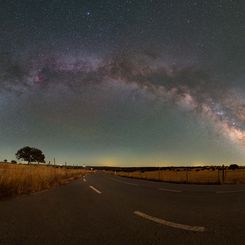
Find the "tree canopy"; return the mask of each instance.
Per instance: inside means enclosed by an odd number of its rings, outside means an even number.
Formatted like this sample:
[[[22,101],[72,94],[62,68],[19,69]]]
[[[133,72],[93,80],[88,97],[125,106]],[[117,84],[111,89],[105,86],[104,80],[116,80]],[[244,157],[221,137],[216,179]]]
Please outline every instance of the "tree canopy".
[[[17,151],[16,156],[17,159],[20,160],[28,161],[28,163],[33,162],[45,162],[45,156],[42,151],[38,149],[33,147],[25,146]]]
[[[236,164],[231,164],[229,167],[229,169],[234,170],[239,169],[239,166]]]

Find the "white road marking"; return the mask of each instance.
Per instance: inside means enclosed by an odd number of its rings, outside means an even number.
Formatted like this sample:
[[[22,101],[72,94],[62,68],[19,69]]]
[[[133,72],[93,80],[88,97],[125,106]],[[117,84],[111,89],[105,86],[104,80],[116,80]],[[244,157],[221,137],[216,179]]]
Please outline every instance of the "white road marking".
[[[217,194],[221,194],[230,193],[234,193],[245,192],[245,190],[230,190],[226,191],[216,191]]]
[[[129,185],[136,186],[140,186],[138,184],[130,183],[131,182],[126,182],[124,181],[111,178],[112,180],[117,182],[122,183]]]
[[[164,191],[170,192],[174,192],[179,193],[183,191],[179,190],[171,189],[159,188],[159,190]]]
[[[27,194],[23,194],[26,195],[35,195],[43,193],[48,191],[51,189],[45,189],[43,190],[34,192]]]
[[[146,219],[147,219],[156,223],[164,225],[175,228],[185,230],[199,232],[204,232],[206,230],[205,227],[199,226],[193,226],[182,224],[172,222],[162,219],[148,215],[139,211],[134,211],[134,214]]]
[[[102,192],[95,188],[96,187],[90,186],[89,185],[90,188],[96,192],[96,193],[101,194]]]
[[[86,182],[86,180],[87,179],[83,178],[83,181]]]

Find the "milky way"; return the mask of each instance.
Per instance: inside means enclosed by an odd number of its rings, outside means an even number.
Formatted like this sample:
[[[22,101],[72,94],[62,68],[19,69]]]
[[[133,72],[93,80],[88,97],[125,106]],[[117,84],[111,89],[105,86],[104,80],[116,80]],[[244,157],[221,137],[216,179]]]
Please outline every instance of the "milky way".
[[[241,163],[245,161],[245,108],[244,65],[245,58],[243,54],[244,29],[242,29],[242,2],[216,1],[210,5],[201,1],[190,1],[185,6],[176,1],[145,1],[141,4],[137,1],[113,2],[107,0],[103,6],[96,2],[62,1],[61,9],[53,10],[54,1],[38,3],[40,13],[35,5],[19,5],[15,0],[13,4],[3,3],[15,16],[13,20],[5,12],[0,26],[5,34],[0,41],[1,48],[0,57],[0,133],[5,145],[1,142],[2,152],[11,157],[16,149],[24,144],[33,144],[45,150],[49,159],[55,155],[62,161],[88,162],[118,164],[152,164],[168,162],[172,164],[220,163],[234,161]],[[29,23],[31,17],[26,14],[24,7],[36,12],[36,17]],[[121,12],[116,15],[112,10]],[[22,28],[21,34],[17,28]],[[63,29],[58,27],[62,24]]]

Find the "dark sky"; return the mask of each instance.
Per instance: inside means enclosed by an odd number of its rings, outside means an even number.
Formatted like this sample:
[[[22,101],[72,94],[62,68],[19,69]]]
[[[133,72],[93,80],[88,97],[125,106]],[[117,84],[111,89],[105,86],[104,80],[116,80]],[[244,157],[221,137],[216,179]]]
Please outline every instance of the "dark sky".
[[[68,0],[0,0],[0,158],[13,159],[18,148],[27,145],[38,147],[44,151],[47,161],[55,157],[58,162],[137,166],[142,165],[181,165],[237,163],[245,165],[245,2],[241,0],[134,0],[103,0],[98,1]]]

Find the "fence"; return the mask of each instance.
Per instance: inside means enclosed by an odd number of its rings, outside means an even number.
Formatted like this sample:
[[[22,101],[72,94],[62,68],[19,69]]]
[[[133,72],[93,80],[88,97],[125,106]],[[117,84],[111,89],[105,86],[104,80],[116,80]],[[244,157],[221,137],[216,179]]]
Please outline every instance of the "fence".
[[[170,170],[148,171],[120,172],[116,172],[117,175],[122,176],[136,178],[152,180],[167,182],[182,183],[205,184],[228,184],[245,183],[245,169],[238,169],[234,170],[224,169],[204,170],[196,169],[190,169],[180,170]]]

